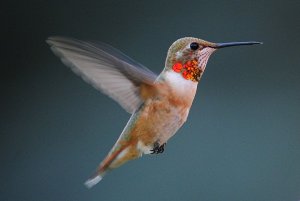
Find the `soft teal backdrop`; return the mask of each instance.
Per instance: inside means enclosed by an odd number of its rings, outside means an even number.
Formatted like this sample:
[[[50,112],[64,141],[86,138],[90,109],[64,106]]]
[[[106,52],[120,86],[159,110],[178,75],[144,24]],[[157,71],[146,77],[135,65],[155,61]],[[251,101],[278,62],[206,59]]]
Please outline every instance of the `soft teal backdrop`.
[[[153,201],[160,200],[181,201],[185,200],[210,201],[298,201],[300,197],[300,68],[299,46],[300,42],[299,1],[239,1],[235,0],[221,1],[120,1],[104,0],[84,1],[47,1],[30,0],[26,1],[6,1],[1,8],[1,50],[0,171],[0,201]],[[164,154],[147,156],[129,163],[107,175],[95,188],[88,190],[82,184],[107,153],[118,137],[129,117],[125,111],[109,98],[99,93],[66,68],[50,50],[44,39],[52,35],[60,35],[109,43],[157,73],[161,71],[167,51],[172,42],[181,37],[192,36],[216,42],[243,41],[252,40],[263,41],[265,45],[223,49],[215,53],[210,59],[187,122],[174,138],[169,141]]]

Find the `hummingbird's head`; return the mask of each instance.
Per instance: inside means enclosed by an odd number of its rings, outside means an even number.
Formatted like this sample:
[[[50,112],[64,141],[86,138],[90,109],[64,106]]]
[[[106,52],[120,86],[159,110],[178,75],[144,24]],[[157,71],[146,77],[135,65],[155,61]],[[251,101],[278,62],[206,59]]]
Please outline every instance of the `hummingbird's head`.
[[[241,42],[219,43],[214,43],[206,41],[201,39],[190,37],[186,37],[176,40],[171,46],[168,51],[164,70],[172,70],[178,73],[182,73],[182,76],[186,79],[194,81],[199,81],[205,69],[208,60],[211,54],[218,49],[225,47],[243,45],[262,44],[258,42]]]

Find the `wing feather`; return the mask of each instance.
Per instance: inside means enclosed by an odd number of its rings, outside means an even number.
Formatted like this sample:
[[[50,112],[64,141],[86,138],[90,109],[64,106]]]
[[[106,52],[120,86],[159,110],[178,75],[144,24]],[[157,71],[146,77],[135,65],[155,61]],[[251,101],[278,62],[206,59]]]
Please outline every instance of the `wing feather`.
[[[113,99],[121,105],[127,112],[132,113],[139,107],[142,102],[139,92],[140,86],[144,84],[148,85],[152,85],[157,77],[155,74],[145,67],[131,59],[116,49],[106,44],[97,42],[88,42],[62,37],[50,37],[47,41],[54,53],[61,58],[62,62],[71,68],[75,73],[83,78],[87,82],[100,91]]]

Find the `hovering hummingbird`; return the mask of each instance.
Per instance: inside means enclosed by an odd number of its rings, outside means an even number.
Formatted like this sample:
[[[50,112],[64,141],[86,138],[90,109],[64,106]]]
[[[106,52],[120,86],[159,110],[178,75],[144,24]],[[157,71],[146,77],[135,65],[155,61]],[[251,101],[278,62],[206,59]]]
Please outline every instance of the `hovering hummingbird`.
[[[212,53],[221,48],[234,46],[260,44],[262,43],[253,41],[247,42],[212,43],[201,39],[191,37],[187,37],[179,39],[172,44],[168,51],[164,69],[158,76],[142,65],[134,61],[109,45],[102,43],[89,42],[73,39],[61,37],[50,37],[47,41],[54,53],[60,57],[62,61],[87,82],[100,91],[113,99],[121,105],[131,116],[128,122],[117,141],[103,161],[101,162],[94,175],[84,183],[87,187],[91,187],[98,183],[108,171],[118,167],[126,162],[140,157],[144,154],[157,154],[163,152],[168,139],[172,137],[188,118],[189,111],[196,93],[197,86],[205,70],[208,59]]]

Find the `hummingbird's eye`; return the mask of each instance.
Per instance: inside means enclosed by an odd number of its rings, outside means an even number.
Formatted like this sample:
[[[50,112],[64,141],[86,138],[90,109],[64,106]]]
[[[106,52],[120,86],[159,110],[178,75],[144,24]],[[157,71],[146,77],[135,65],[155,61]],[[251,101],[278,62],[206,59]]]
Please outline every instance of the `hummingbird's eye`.
[[[190,49],[193,50],[197,50],[199,48],[199,44],[195,42],[192,42],[190,45]]]

